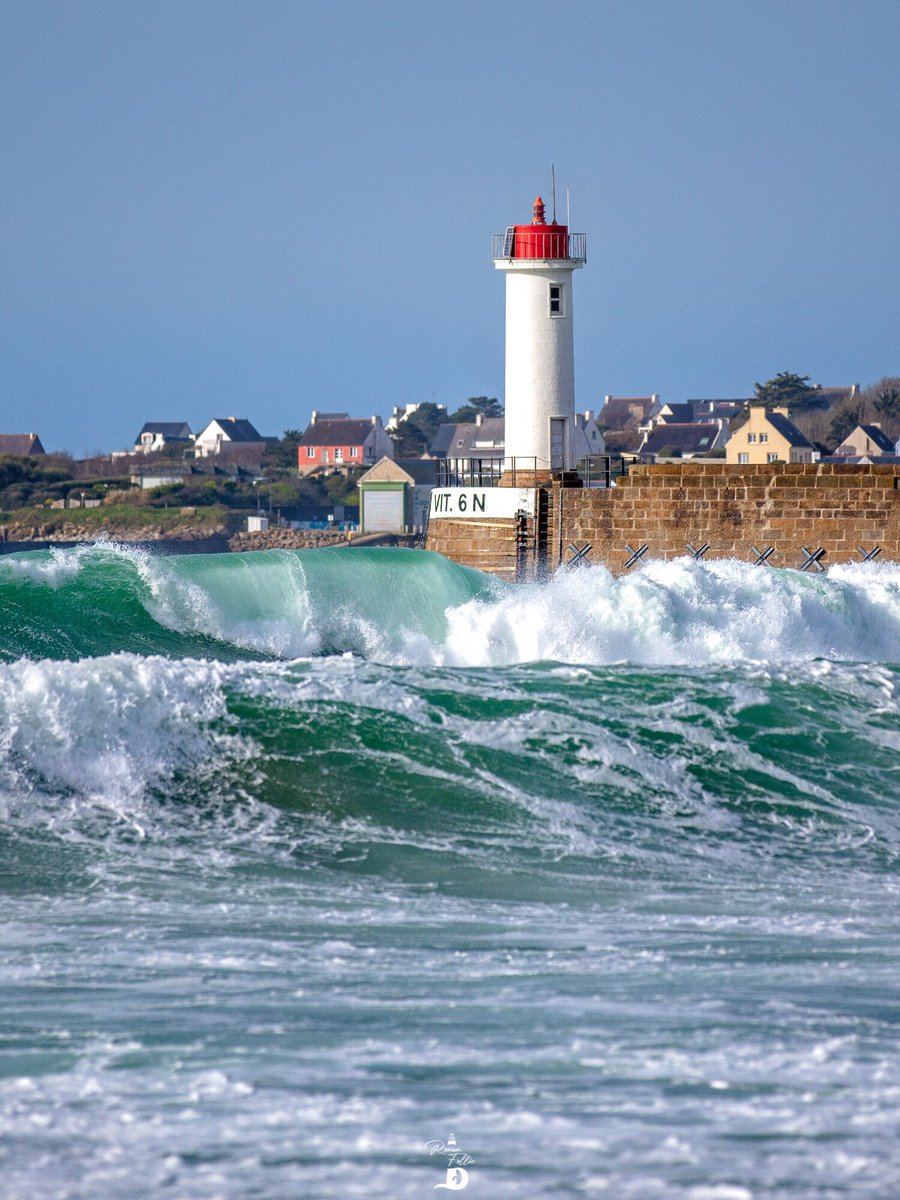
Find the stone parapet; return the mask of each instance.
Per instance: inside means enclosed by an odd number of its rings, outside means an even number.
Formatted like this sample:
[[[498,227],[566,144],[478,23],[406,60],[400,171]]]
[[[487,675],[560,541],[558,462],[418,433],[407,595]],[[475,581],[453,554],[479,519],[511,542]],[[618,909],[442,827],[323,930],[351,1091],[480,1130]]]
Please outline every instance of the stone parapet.
[[[782,464],[730,466],[724,463],[659,463],[637,466],[613,488],[572,488],[553,485],[541,489],[538,510],[524,530],[514,522],[434,521],[428,530],[427,547],[465,564],[509,578],[534,578],[571,558],[570,543],[578,547],[592,543],[587,562],[603,564],[616,574],[625,570],[631,551],[646,544],[646,559],[672,559],[707,544],[705,559],[735,558],[754,562],[755,554],[771,547],[770,565],[801,567],[807,551],[822,550],[822,564],[860,561],[859,546],[866,552],[878,545],[882,560],[900,561],[900,467],[888,464]]]

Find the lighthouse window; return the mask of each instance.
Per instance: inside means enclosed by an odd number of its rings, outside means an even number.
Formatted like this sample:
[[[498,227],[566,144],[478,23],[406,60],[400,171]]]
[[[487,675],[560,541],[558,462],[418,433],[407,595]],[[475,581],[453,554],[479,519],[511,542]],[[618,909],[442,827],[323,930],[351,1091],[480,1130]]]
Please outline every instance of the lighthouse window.
[[[563,316],[562,293],[562,284],[549,284],[549,312],[551,316]]]

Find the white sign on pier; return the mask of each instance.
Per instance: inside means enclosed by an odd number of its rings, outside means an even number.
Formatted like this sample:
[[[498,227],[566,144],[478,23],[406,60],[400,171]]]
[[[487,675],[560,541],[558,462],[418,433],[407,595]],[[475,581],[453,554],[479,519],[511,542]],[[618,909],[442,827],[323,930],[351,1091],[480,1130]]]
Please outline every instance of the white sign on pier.
[[[431,494],[430,520],[445,518],[460,519],[499,518],[514,518],[520,511],[532,517],[535,510],[535,488],[488,487],[484,488],[458,487],[441,488],[436,486]]]

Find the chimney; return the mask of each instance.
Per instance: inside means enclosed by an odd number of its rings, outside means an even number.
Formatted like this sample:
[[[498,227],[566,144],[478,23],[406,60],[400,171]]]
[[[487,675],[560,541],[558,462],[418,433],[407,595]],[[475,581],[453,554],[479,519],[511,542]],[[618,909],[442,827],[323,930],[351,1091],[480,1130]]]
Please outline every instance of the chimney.
[[[484,417],[483,411],[476,414],[475,421],[476,427],[481,427],[483,423]]]
[[[319,414],[317,410],[313,410],[311,416],[311,424],[314,425],[318,418]]]

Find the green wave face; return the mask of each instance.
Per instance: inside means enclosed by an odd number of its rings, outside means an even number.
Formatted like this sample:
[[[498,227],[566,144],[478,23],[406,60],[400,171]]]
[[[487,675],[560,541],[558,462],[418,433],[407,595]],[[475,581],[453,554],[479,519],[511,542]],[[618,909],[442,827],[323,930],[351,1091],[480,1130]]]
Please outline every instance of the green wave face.
[[[0,661],[19,658],[76,658],[121,651],[182,657],[291,659],[348,652],[383,663],[488,667],[544,661],[597,665],[619,662],[690,666],[747,661],[810,661],[817,658],[900,662],[900,566],[887,563],[834,568],[822,576],[754,568],[734,561],[653,563],[617,580],[600,567],[559,573],[545,585],[511,586],[428,553],[403,550],[341,549],[159,557],[110,545],[0,557]]]
[[[388,658],[421,645],[440,645],[446,633],[446,610],[495,588],[487,578],[428,553],[382,550],[273,551],[242,554],[158,556],[106,544],[72,550],[32,552],[0,558],[0,661],[19,658],[77,658],[114,652],[217,657],[292,657],[349,651]]]

